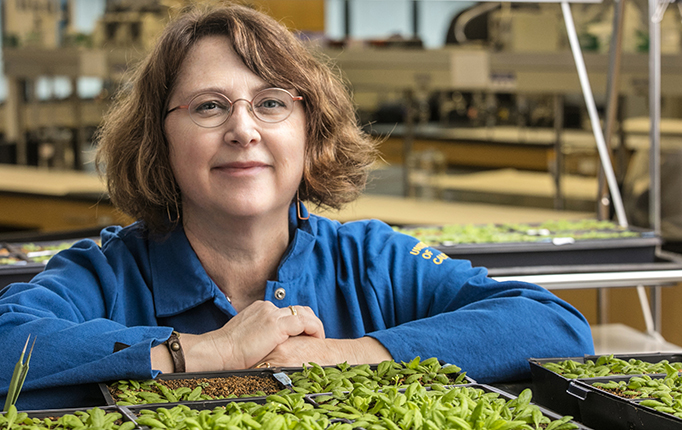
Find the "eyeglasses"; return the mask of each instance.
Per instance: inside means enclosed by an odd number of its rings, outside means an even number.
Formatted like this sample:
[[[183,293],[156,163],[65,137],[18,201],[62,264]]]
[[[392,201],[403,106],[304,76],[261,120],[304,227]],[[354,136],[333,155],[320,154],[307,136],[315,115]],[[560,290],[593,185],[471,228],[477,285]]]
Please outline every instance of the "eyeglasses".
[[[239,101],[246,101],[249,105],[249,109],[258,120],[268,123],[275,123],[283,121],[290,116],[294,108],[294,102],[303,100],[302,96],[294,96],[286,90],[278,88],[268,88],[255,95],[252,101],[242,98],[232,101],[222,94],[215,92],[202,93],[197,95],[186,105],[179,105],[167,111],[165,116],[178,109],[187,109],[190,117],[194,123],[201,127],[211,128],[220,126],[230,117],[234,109],[234,104]]]

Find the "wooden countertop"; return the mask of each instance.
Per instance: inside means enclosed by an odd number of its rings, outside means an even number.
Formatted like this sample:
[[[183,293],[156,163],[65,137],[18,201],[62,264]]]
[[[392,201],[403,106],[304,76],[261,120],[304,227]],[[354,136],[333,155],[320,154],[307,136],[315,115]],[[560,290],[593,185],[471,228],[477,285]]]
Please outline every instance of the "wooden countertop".
[[[342,221],[372,218],[380,219],[390,224],[404,225],[409,224],[485,223],[518,222],[540,222],[552,219],[571,219],[592,218],[595,214],[588,212],[559,211],[547,209],[507,206],[488,204],[411,199],[401,197],[373,194],[366,194],[340,211],[323,211],[310,207],[312,212]],[[12,165],[0,165],[0,193],[62,198],[90,196],[95,202],[107,193],[105,183],[96,175],[91,173],[70,171],[59,171]]]
[[[106,184],[96,174],[78,171],[53,170],[28,166],[21,166],[2,164],[0,168],[0,192],[5,192],[46,196],[62,197],[87,195],[100,196],[106,194]]]
[[[594,213],[588,212],[560,211],[548,209],[507,206],[477,203],[450,202],[378,195],[370,195],[366,194],[340,211],[324,211],[311,208],[311,212],[344,222],[354,220],[372,218],[380,219],[392,225],[403,225],[414,224],[418,225],[467,224],[473,223],[478,224],[513,222],[540,222],[549,220],[568,219],[585,219],[594,218]]]
[[[506,126],[484,127],[460,127],[444,126],[434,123],[415,125],[414,136],[416,140],[426,140],[458,142],[474,142],[521,147],[542,148],[552,149],[556,138],[556,131],[552,128]],[[649,117],[634,117],[623,120],[623,130],[626,134],[625,143],[629,149],[649,148]],[[597,151],[596,141],[591,130],[563,129],[561,137],[561,146],[566,151]],[[665,148],[677,149],[682,147],[682,119],[668,118],[663,118],[660,123],[661,137],[661,145]],[[374,124],[369,131],[373,134],[379,136],[398,138],[403,138],[405,134],[405,124]],[[619,137],[616,132],[612,139],[612,146],[617,147]]]
[[[498,126],[490,127],[463,127],[443,126],[437,123],[415,125],[414,132],[415,139],[425,139],[445,141],[465,141],[504,145],[527,146],[541,148],[553,148],[556,138],[556,132],[553,128],[539,127]],[[563,129],[561,136],[561,143],[563,148],[567,150],[597,150],[595,139],[591,130]],[[368,131],[375,135],[404,138],[406,128],[404,124],[373,124]],[[640,144],[641,137],[627,140],[627,144],[635,143]],[[614,135],[612,145],[616,146],[618,137]]]
[[[436,182],[442,189],[459,189],[482,193],[517,195],[524,195],[549,198],[553,198],[556,193],[554,179],[551,175],[543,172],[535,172],[512,169],[498,169],[459,175],[441,175],[436,178]],[[562,189],[565,197],[590,201],[596,200],[598,192],[598,183],[596,178],[576,175],[562,175]]]

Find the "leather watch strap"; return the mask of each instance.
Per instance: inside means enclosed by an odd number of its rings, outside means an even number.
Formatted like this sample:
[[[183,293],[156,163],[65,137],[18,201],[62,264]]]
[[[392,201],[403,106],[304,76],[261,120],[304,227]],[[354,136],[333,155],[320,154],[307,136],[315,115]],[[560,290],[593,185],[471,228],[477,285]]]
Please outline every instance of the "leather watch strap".
[[[172,359],[175,373],[185,373],[185,359],[183,349],[179,339],[180,335],[177,331],[173,331],[166,343]]]

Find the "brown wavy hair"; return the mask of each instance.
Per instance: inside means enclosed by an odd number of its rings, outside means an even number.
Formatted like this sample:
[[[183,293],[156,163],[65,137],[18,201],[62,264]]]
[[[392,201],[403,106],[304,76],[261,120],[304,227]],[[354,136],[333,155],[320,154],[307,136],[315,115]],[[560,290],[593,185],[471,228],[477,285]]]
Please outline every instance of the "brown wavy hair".
[[[182,209],[181,194],[170,165],[169,146],[164,134],[164,119],[169,98],[175,86],[182,63],[193,46],[203,37],[221,35],[229,38],[236,53],[251,71],[265,81],[275,86],[294,89],[303,97],[307,139],[303,177],[298,190],[301,199],[319,206],[337,209],[357,198],[365,186],[369,169],[377,156],[376,143],[359,128],[350,94],[344,83],[323,60],[317,58],[285,27],[263,13],[238,5],[224,5],[219,7],[193,8],[183,13],[166,27],[153,50],[133,72],[129,85],[119,92],[98,133],[99,145],[96,162],[100,172],[105,171],[110,198],[117,208],[135,219],[143,220],[151,233],[164,233],[173,229],[180,220]]]

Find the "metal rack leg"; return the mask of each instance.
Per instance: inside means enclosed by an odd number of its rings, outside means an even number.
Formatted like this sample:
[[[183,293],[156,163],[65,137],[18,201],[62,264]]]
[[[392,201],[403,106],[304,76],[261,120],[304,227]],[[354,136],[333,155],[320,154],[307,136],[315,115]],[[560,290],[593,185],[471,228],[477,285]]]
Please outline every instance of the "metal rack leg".
[[[569,2],[562,1],[561,5],[570,44],[584,97],[601,162],[610,192],[618,221],[621,226],[626,227],[628,226],[623,204],[602,130],[590,84],[572,16]]]
[[[554,153],[554,161],[552,166],[550,166],[554,177],[555,192],[554,203],[554,209],[559,210],[564,210],[564,197],[562,188],[563,162],[562,136],[563,132],[564,100],[563,96],[559,94],[554,94],[554,128],[555,134]]]
[[[605,288],[599,288],[597,293],[598,297],[597,301],[598,305],[597,310],[597,314],[598,324],[603,325],[608,323],[608,300],[609,302],[608,294],[608,290]]]
[[[662,327],[662,287],[658,286],[656,287],[652,287],[652,291],[651,306],[653,315],[654,329],[656,332],[661,333]]]
[[[415,193],[411,180],[412,170],[410,164],[410,160],[413,149],[413,144],[415,132],[415,110],[414,106],[415,102],[414,97],[414,93],[410,88],[404,91],[404,98],[406,103],[405,122],[405,135],[403,141],[403,191],[405,197],[414,197]]]
[[[649,98],[650,128],[649,169],[650,175],[649,198],[649,216],[650,226],[656,235],[661,235],[661,207],[660,148],[661,95],[661,83],[660,20],[654,18],[659,7],[659,0],[648,0],[649,10]]]
[[[619,109],[620,68],[622,53],[622,43],[623,33],[625,0],[615,1],[614,7],[614,11],[611,42],[609,52],[609,64],[607,92],[606,102],[607,101],[604,130],[605,141],[607,146],[608,152],[612,155],[611,149],[616,119]],[[610,219],[610,199],[608,191],[605,186],[605,179],[602,168],[598,174],[598,184],[597,207],[598,219]],[[618,166],[622,168],[622,163]]]
[[[645,288],[642,284],[636,287],[645,322],[646,329],[646,333],[654,338],[659,341],[664,342],[666,341],[662,336],[656,329],[652,313],[652,309],[649,304],[649,301],[647,297]]]

